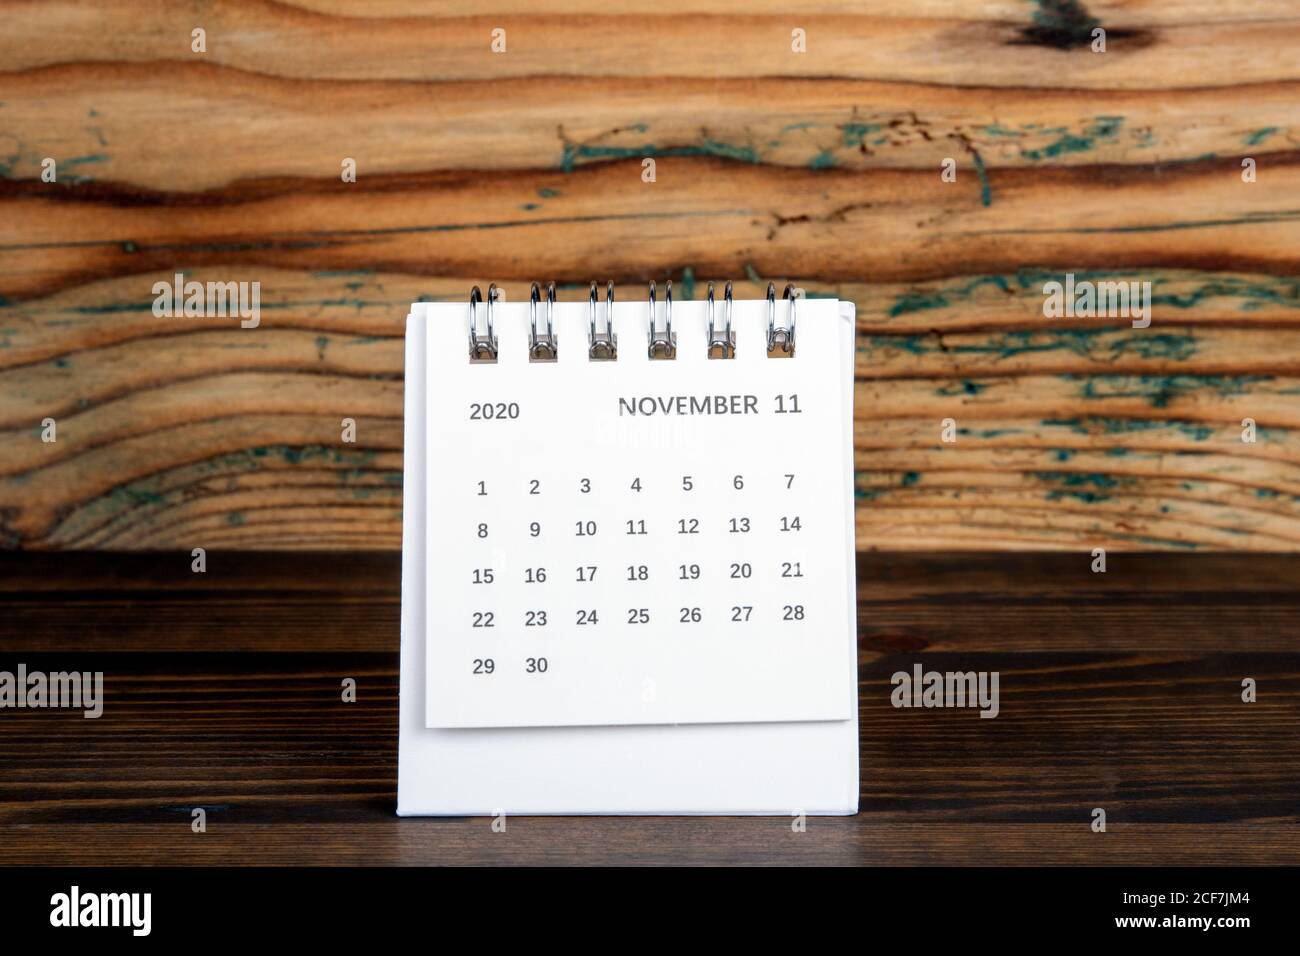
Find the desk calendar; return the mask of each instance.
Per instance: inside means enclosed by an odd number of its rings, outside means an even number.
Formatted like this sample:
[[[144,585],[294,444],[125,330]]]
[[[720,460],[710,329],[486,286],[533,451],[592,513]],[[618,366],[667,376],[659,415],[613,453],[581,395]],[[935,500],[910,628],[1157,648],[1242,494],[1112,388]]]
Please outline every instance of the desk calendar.
[[[593,285],[585,301],[557,302],[553,286],[534,286],[528,302],[504,302],[494,287],[459,304],[415,304],[408,318],[399,813],[845,813],[857,809],[857,716],[852,474],[853,305],[769,288],[766,300],[733,300],[730,287],[711,287],[704,301],[673,301],[671,283],[626,302]]]

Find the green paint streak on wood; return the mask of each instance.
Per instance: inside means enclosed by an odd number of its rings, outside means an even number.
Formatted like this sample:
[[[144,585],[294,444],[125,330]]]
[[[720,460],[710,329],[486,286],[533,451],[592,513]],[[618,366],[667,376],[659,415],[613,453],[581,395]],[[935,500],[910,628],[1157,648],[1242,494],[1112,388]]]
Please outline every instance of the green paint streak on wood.
[[[976,395],[986,390],[989,385],[963,379],[958,384],[941,387],[935,390],[935,394],[947,397],[962,395]]]
[[[1244,140],[1245,145],[1252,146],[1260,144],[1276,133],[1280,132],[1279,127],[1264,127],[1266,128],[1256,129],[1246,136]]]
[[[942,294],[926,293],[918,291],[909,290],[896,298],[888,313],[890,317],[936,308],[946,308],[950,306],[948,299]]]
[[[1064,497],[1072,497],[1087,503],[1092,503],[1108,500],[1111,496],[1102,492],[1117,488],[1122,484],[1132,484],[1132,479],[1121,479],[1105,473],[1095,472],[1090,473],[1074,472],[1048,471],[1032,473],[1033,477],[1041,481],[1063,486],[1047,492],[1046,496],[1047,500],[1059,500]],[[1102,491],[1093,491],[1093,487]]]
[[[985,165],[978,151],[973,148],[970,151],[979,181],[981,185],[981,199],[982,205],[986,207],[991,206],[992,198],[991,191],[991,187]]]
[[[1073,126],[1058,126],[1050,127],[1035,123],[1022,124],[1014,129],[995,122],[975,127],[975,138],[980,141],[1001,141],[1012,140],[1022,158],[1034,162],[1092,150],[1103,144],[1116,144],[1124,134],[1139,148],[1150,148],[1158,142],[1152,129],[1124,130],[1124,118],[1115,116],[1099,116],[1083,120]],[[1203,156],[1195,159],[1175,158],[1169,162],[1187,162],[1207,158]]]
[[[884,127],[878,123],[870,123],[850,122],[839,125],[843,146],[854,148],[861,146],[867,136],[882,131]]]
[[[1127,355],[1135,355],[1143,359],[1185,361],[1197,353],[1195,333],[1149,333],[1144,330],[1118,331],[1111,329],[1092,329],[1034,330],[1011,331],[992,335],[983,342],[943,343],[937,335],[863,335],[861,345],[865,353],[894,350],[916,355],[933,354],[971,354],[992,356],[1000,360],[1033,353],[1066,352],[1096,361],[1113,362]]]
[[[1006,291],[1011,291],[1011,287],[1006,278],[999,275],[977,277],[961,285],[946,289],[910,289],[898,296],[887,312],[890,317],[931,309],[951,307],[953,299],[967,299],[974,291],[985,286],[991,286]]]
[[[1054,141],[1039,149],[1020,149],[1020,155],[1027,160],[1036,162],[1046,159],[1054,159],[1067,154],[1087,152],[1094,149],[1101,143],[1114,144],[1125,121],[1121,116],[1098,116],[1078,134],[1065,131]]]
[[[235,456],[250,456],[253,461],[275,458],[292,465],[322,462],[332,464],[348,464],[357,467],[373,462],[376,452],[361,449],[345,451],[335,448],[317,445],[300,446],[278,445],[256,446]]]
[[[1247,312],[1269,305],[1300,310],[1300,280],[1284,277],[1262,276],[1258,277],[1210,276],[1184,291],[1180,288],[1196,281],[1194,277],[1177,275],[1152,277],[1151,273],[1134,270],[1089,270],[1073,272],[1075,281],[1152,281],[1152,306],[1189,309],[1211,299],[1238,299],[1237,310]],[[1066,273],[1037,269],[1023,269],[1013,274],[981,276],[956,282],[914,288],[898,294],[886,312],[891,318],[920,311],[955,307],[988,288],[1007,293],[1021,292],[1042,295],[1042,286],[1051,281],[1065,283]]]
[[[182,488],[162,492],[155,490],[157,479],[149,479],[112,488],[105,494],[81,510],[91,516],[103,515],[112,516],[143,506],[163,505],[183,500]]]
[[[660,147],[648,143],[638,146],[624,147],[566,143],[563,148],[560,166],[565,173],[570,173],[582,162],[671,157],[717,157],[757,164],[760,160],[756,149],[751,146],[740,146],[707,139],[690,146]]]
[[[959,428],[956,434],[966,437],[973,437],[985,439],[1000,437],[1013,434],[1019,434],[1022,430],[1018,428],[973,430],[968,428]]]
[[[808,165],[810,169],[817,170],[832,168],[835,164],[835,159],[833,153],[828,149],[823,149],[810,161]]]
[[[1229,375],[1098,375],[1083,379],[1078,395],[1086,399],[1139,398],[1146,400],[1155,408],[1166,408],[1172,400],[1197,392],[1211,390],[1222,396],[1247,394],[1255,384],[1273,381],[1273,376]],[[1072,374],[1061,376],[1068,381],[1079,381],[1081,377]]]
[[[868,122],[852,119],[843,123],[807,121],[784,124],[774,138],[766,141],[767,149],[779,149],[789,146],[798,149],[810,148],[814,151],[806,162],[810,169],[832,168],[837,164],[836,153],[840,148],[863,152],[869,136],[871,145],[879,146],[888,144],[887,127],[883,122]],[[716,157],[755,164],[763,161],[760,151],[752,142],[740,144],[704,137],[695,143],[675,146],[657,146],[652,143],[632,146],[605,145],[591,142],[580,143],[565,141],[559,167],[567,173],[583,163],[638,158],[672,156],[699,156]],[[646,123],[618,128],[614,133],[648,132]],[[789,135],[793,133],[805,134],[791,144]]]
[[[1111,435],[1158,431],[1175,431],[1198,442],[1206,441],[1214,435],[1215,427],[1186,421],[1155,419],[1126,419],[1106,417],[1088,417],[1083,419],[1043,419],[1042,424],[1049,427],[1065,427],[1079,435]]]
[[[686,300],[692,300],[694,297],[696,282],[693,270],[690,266],[683,267],[681,281],[682,297]]]
[[[1024,130],[1019,131],[1005,127],[998,123],[994,123],[981,126],[979,131],[986,135],[997,137],[1008,137],[1017,138],[1025,136]],[[1030,124],[1035,126],[1038,124]]]
[[[915,355],[920,355],[941,351],[937,346],[932,347],[928,344],[933,336],[911,335],[890,336],[886,335],[872,335],[868,336],[859,336],[857,351],[870,356],[878,351],[900,351]]]
[[[1232,277],[1211,279],[1187,293],[1163,292],[1157,290],[1170,280],[1153,280],[1152,306],[1160,305],[1178,308],[1191,308],[1207,300],[1215,298],[1237,298],[1241,300],[1239,311],[1254,311],[1264,304],[1300,309],[1300,281],[1281,278],[1255,281]]]

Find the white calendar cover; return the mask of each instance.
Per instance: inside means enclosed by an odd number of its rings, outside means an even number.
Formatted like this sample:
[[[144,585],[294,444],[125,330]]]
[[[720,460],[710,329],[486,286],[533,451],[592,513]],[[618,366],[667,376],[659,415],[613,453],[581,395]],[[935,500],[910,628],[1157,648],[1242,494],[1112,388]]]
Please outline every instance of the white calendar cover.
[[[769,357],[770,328],[789,328],[791,301],[736,301],[731,309],[734,355],[709,358],[725,316],[721,298],[712,308],[703,302],[534,303],[414,304],[407,320],[398,812],[402,815],[586,814],[855,814],[859,792],[855,566],[852,455],[854,306],[834,299],[799,299],[793,356]],[[494,362],[470,362],[470,330],[482,331],[490,318]],[[617,358],[598,362],[590,349],[596,325],[616,335]],[[668,360],[650,357],[650,330],[663,337],[670,322],[675,354]],[[529,349],[537,340],[558,345],[554,355]]]

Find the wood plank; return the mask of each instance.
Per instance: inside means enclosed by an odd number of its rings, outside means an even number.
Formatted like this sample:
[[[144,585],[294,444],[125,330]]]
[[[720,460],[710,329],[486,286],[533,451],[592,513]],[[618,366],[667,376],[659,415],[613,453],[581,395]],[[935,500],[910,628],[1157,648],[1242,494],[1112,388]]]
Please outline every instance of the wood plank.
[[[1300,183],[1295,9],[1277,0],[1242,10],[1217,0],[1073,4],[822,1],[798,13],[811,53],[788,53],[792,15],[778,3],[690,0],[667,9],[638,0],[615,14],[589,0],[474,5],[242,0],[202,12],[210,52],[188,52],[196,13],[163,5],[6,2],[0,51],[0,543],[23,548],[397,548],[400,537],[401,320],[414,298],[460,300],[471,282],[501,281],[517,297],[530,279],[554,277],[579,298],[592,264],[624,285],[670,274],[688,298],[706,276],[746,276],[740,295],[760,294],[766,277],[793,275],[811,292],[852,298],[860,310],[856,450],[859,542],[862,548],[1295,549],[1300,531],[1297,208]],[[1153,328],[1043,318],[1041,285],[1066,273],[1153,282]],[[258,331],[149,314],[152,283],[182,270],[193,278],[261,281],[265,315]],[[1108,53],[1094,55],[1084,42],[1095,20],[1109,31]],[[486,31],[500,24],[511,36],[505,56],[488,51]],[[343,155],[359,159],[359,183],[338,181]],[[36,441],[44,417],[59,419],[59,443]],[[338,442],[342,417],[359,421],[359,444]],[[58,183],[39,181],[44,156],[59,159]],[[1243,154],[1259,161],[1258,182],[1240,181]],[[940,182],[938,162],[957,159],[958,182]],[[657,182],[641,183],[641,157],[656,157]],[[937,440],[942,419],[956,420],[957,442]],[[1240,442],[1245,417],[1260,426],[1257,443]]]
[[[66,711],[9,711],[0,725],[0,852],[10,864],[240,864],[634,862],[1217,864],[1294,863],[1300,852],[1294,796],[1300,777],[1299,556],[1145,554],[1115,556],[1105,575],[1090,573],[1085,555],[860,555],[862,812],[854,818],[812,818],[805,833],[793,834],[786,818],[512,818],[505,835],[478,819],[398,820],[395,816],[398,555],[212,553],[207,575],[192,575],[185,554],[0,554],[0,669],[103,670],[104,714],[94,722]],[[998,670],[1001,708],[993,721],[964,710],[894,709],[891,675],[919,663],[928,670]],[[208,831],[197,838],[188,827],[194,806],[206,808]],[[1258,702],[1242,704],[1239,685],[1247,675],[1258,682]],[[1091,833],[1092,808],[1107,809],[1107,834]],[[344,676],[358,680],[356,703],[339,698]]]
[[[205,10],[200,18],[186,8],[162,5],[143,8],[127,2],[48,5],[30,2],[10,2],[0,59],[16,71],[69,60],[68,50],[84,51],[73,59],[95,62],[191,63],[190,32],[198,25],[208,31],[206,60],[244,71],[291,77],[316,77],[342,80],[523,77],[578,70],[588,76],[838,76],[922,83],[1032,87],[1057,84],[1078,88],[1177,88],[1300,79],[1300,66],[1285,54],[1300,41],[1300,25],[1293,8],[1265,10],[1266,19],[1214,17],[1206,23],[1184,13],[1155,25],[1138,17],[1093,18],[1082,5],[1073,11],[1023,4],[1005,20],[955,15],[914,16],[895,8],[889,16],[809,13],[608,15],[568,14],[544,10],[453,16],[343,17],[311,12],[268,0],[241,0]],[[1109,29],[1105,54],[1090,51],[1091,29],[1098,24]],[[792,53],[791,30],[806,30],[807,54]],[[506,53],[492,53],[492,29],[506,29]]]
[[[849,866],[861,865],[1088,866],[1291,866],[1300,851],[1300,836],[1294,826],[1222,823],[1162,824],[1109,824],[1107,834],[1094,834],[1074,823],[1002,824],[871,822],[862,818],[815,818],[803,834],[792,835],[788,820],[763,818],[511,818],[505,834],[494,833],[478,819],[379,819],[377,810],[370,819],[323,823],[225,824],[194,839],[185,820],[162,824],[113,823],[0,825],[0,850],[13,865],[240,866],[253,859],[266,866],[389,865],[792,865]]]
[[[1160,270],[1155,273],[1151,329],[1043,319],[1041,287],[1047,271],[917,283],[810,283],[810,292],[855,297],[860,310],[856,444],[859,543],[862,548],[994,547],[1294,549],[1300,536],[1299,376],[1291,341],[1300,311],[1294,279]],[[152,316],[150,286],[166,272],[76,286],[48,297],[0,305],[0,521],[10,543],[33,547],[399,547],[400,539],[402,321],[409,302],[421,298],[460,298],[471,281],[361,272],[263,270],[195,270],[193,277],[264,281],[263,319],[256,330],[217,320]],[[41,443],[36,424],[49,414],[59,421],[59,442]],[[358,444],[340,443],[342,417],[358,421]],[[1249,415],[1258,423],[1257,442],[1244,445],[1240,421]],[[682,295],[703,294],[694,274],[679,274]],[[940,441],[941,421],[955,419],[955,442]],[[761,296],[761,284],[741,283],[738,295]],[[525,295],[524,284],[510,283],[509,295]]]
[[[869,173],[760,167],[694,157],[662,159],[656,184],[642,184],[640,162],[610,162],[571,173],[434,174],[346,184],[305,183],[272,195],[234,191],[139,201],[87,186],[56,200],[38,184],[11,183],[0,200],[0,295],[17,301],[91,279],[205,265],[319,270],[369,268],[433,275],[485,275],[518,281],[549,275],[558,281],[586,283],[594,261],[616,280],[690,267],[697,274],[793,275],[822,280],[912,281],[943,276],[1017,272],[1027,261],[1058,270],[1196,268],[1292,275],[1300,270],[1300,211],[1289,201],[1300,194],[1300,159],[1281,160],[1258,183],[1242,184],[1236,160],[1185,164],[1176,170],[1132,169],[1102,181],[1089,169],[1001,170],[988,177],[989,205],[975,177],[944,185],[932,172],[881,169]]]
[[[863,812],[846,827],[820,820],[811,825],[828,841],[820,850],[858,848],[857,835],[887,825],[981,828],[988,836],[1045,830],[1053,838],[1009,851],[1008,859],[1073,844],[1070,852],[1097,863],[1110,859],[1088,828],[1093,806],[1106,807],[1109,825],[1159,845],[1165,858],[1211,860],[1213,827],[1240,835],[1253,831],[1249,846],[1294,859],[1296,743],[1300,720],[1300,659],[1295,654],[1127,656],[1014,653],[986,655],[901,651],[862,667]],[[190,808],[206,808],[214,861],[237,835],[263,832],[278,842],[259,861],[347,859],[367,832],[392,823],[395,777],[396,655],[262,655],[186,655],[28,656],[29,667],[103,669],[106,673],[105,715],[91,725],[78,714],[23,712],[9,715],[0,738],[0,754],[12,770],[0,784],[0,813],[6,849],[37,853],[54,834],[116,833],[121,851],[167,861],[187,839]],[[1001,711],[987,722],[968,711],[898,711],[888,705],[891,672],[918,662],[937,669],[992,669],[1001,672]],[[464,847],[428,822],[391,831],[398,844],[380,852],[389,860],[407,841],[480,860],[484,846]],[[553,846],[566,832],[550,822],[520,820],[519,829]],[[1243,673],[1260,680],[1261,702],[1244,706],[1237,697]],[[343,676],[358,680],[358,702],[341,704],[338,687]],[[734,854],[739,833],[713,821],[723,839],[717,853]],[[644,836],[644,824],[631,820],[608,832]],[[996,845],[985,848],[992,860],[1004,858]]]
[[[1300,641],[1300,555],[1124,553],[1109,554],[1106,574],[1092,573],[1092,554],[998,554],[975,552],[861,552],[857,561],[860,657],[865,666],[897,653],[997,654],[1036,653],[1151,655],[1292,652]],[[259,552],[214,548],[207,555],[207,572],[193,574],[189,552],[93,553],[0,553],[0,646],[10,653],[177,652],[280,652],[381,654],[386,667],[398,650],[401,556],[395,552]]]
[[[1092,806],[1107,805],[1109,817],[1123,823],[1295,822],[1296,742],[1300,721],[1300,659],[1295,654],[1128,656],[1010,653],[987,655],[926,652],[900,652],[864,665],[861,676],[863,813],[870,822],[1075,823],[1086,833]],[[209,807],[209,825],[376,818],[392,812],[395,792],[397,695],[396,655],[262,654],[217,658],[211,655],[26,656],[33,670],[91,669],[105,671],[104,715],[91,725],[78,713],[14,712],[6,718],[0,754],[16,770],[0,782],[0,821],[6,824],[50,822],[174,823],[185,828],[190,805]],[[970,711],[896,710],[889,705],[891,673],[918,663],[937,670],[983,669],[1000,671],[1001,710],[993,722]],[[1259,704],[1243,706],[1239,696],[1242,675],[1255,676],[1262,689]],[[357,679],[357,704],[342,704],[339,689],[344,677]],[[94,742],[93,772],[78,758],[91,734]]]
[[[1287,0],[1257,0],[1238,15],[1233,5],[1222,0],[1094,0],[1085,5],[1092,14],[1128,26],[1144,23],[1212,22],[1233,19],[1264,20],[1283,19],[1294,10]],[[441,0],[435,12],[413,0],[285,0],[292,7],[344,16],[398,16],[415,12],[428,16],[462,16],[482,10],[476,0]],[[813,13],[870,15],[884,17],[904,16],[949,19],[955,14],[951,0],[810,0],[799,8]],[[493,8],[507,13],[604,14],[610,8],[600,0],[495,0]],[[787,13],[786,0],[675,0],[673,9],[683,14],[714,13]],[[966,0],[958,11],[969,20],[1013,20],[1025,17],[1025,0]],[[626,0],[618,6],[623,13],[662,13],[663,5],[655,0]],[[1050,15],[1044,4],[1036,4],[1039,15]]]
[[[822,169],[930,169],[936,182],[942,161],[955,159],[960,180],[1003,168],[1126,164],[1164,166],[1216,157],[1229,161],[1251,156],[1265,169],[1300,148],[1300,110],[1294,82],[1164,91],[1157,99],[1145,90],[1012,89],[783,77],[637,78],[561,76],[438,82],[302,80],[253,75],[200,62],[161,71],[151,64],[65,65],[0,75],[0,114],[7,130],[0,147],[0,168],[8,179],[39,181],[44,157],[56,158],[61,184],[126,183],[144,190],[199,191],[270,178],[338,180],[344,156],[356,160],[359,181],[430,170],[572,169],[619,159],[712,156],[753,164]],[[168,129],[167,137],[141,136],[141,130]],[[329,102],[329,121],[321,121],[319,102]],[[238,122],[232,122],[231,99],[238,99]]]

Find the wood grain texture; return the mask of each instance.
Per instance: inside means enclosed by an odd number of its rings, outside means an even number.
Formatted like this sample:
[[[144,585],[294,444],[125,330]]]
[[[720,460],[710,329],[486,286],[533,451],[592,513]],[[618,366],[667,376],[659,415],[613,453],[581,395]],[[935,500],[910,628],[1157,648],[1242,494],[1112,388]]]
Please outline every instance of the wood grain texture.
[[[1110,555],[1107,574],[1093,574],[1088,554],[859,552],[857,560],[860,659],[865,663],[897,653],[1036,653],[1193,654],[1293,652],[1300,640],[1300,558],[1294,555],[1127,553]],[[0,552],[0,650],[13,653],[313,652],[339,654],[395,654],[400,622],[400,555],[393,552],[254,552],[220,549],[207,554],[207,573],[195,574],[185,552]],[[1189,568],[1194,568],[1196,587],[1189,590]]]
[[[863,554],[859,560],[862,811],[856,818],[815,819],[797,836],[783,819],[515,819],[503,838],[478,819],[395,819],[398,563],[394,555],[216,554],[207,575],[191,575],[185,555],[0,555],[0,668],[103,669],[106,706],[98,721],[61,711],[8,711],[0,724],[0,851],[10,864],[667,863],[1297,864],[1300,860],[1296,794],[1300,779],[1299,560],[1295,556],[1120,554],[1105,575],[1093,575],[1081,555]],[[889,705],[890,675],[917,663],[930,670],[999,670],[1001,709],[996,720],[982,720],[971,710],[897,710]],[[188,828],[193,806],[208,810],[208,832],[197,838]],[[1258,703],[1240,702],[1241,679],[1258,681]],[[1090,832],[1091,810],[1107,809],[1107,834]],[[359,682],[356,704],[340,702],[343,677]],[[1186,594],[1186,581],[1204,582],[1201,592]]]
[[[386,18],[330,16],[271,0],[245,0],[202,12],[165,4],[138,5],[125,0],[88,6],[14,1],[3,55],[20,70],[65,61],[69,44],[91,62],[191,62],[190,31],[203,26],[211,38],[206,55],[214,62],[248,72],[307,79],[499,79],[568,72],[557,68],[557,53],[590,76],[677,76],[828,75],[901,82],[1032,87],[1061,63],[1061,49],[1087,48],[1091,24],[1105,25],[1104,18],[1088,16],[1083,5],[1049,0],[1008,8],[1009,19],[984,16],[976,5],[965,18],[957,6],[938,16],[901,16],[902,4],[861,5],[852,14],[753,12],[735,3],[681,17],[673,10],[597,16],[570,13],[564,3],[509,12],[430,17],[418,4],[406,4]],[[1093,58],[1075,63],[1075,87],[1152,89],[1300,79],[1300,66],[1280,56],[1300,40],[1293,9],[1277,9],[1273,16],[1228,18],[1223,3],[1211,21],[1165,19],[1158,27],[1111,16],[1107,48],[1115,63]],[[807,60],[791,54],[791,31],[798,27],[808,34]],[[506,30],[506,53],[492,55],[492,30]],[[1256,55],[1259,48],[1279,53],[1280,58]]]
[[[497,281],[518,298],[532,279],[558,279],[562,298],[581,298],[591,277],[631,285],[671,275],[689,298],[710,277],[745,277],[740,295],[759,295],[769,278],[856,301],[859,319],[855,440],[860,548],[1296,550],[1300,541],[1300,17],[1291,3],[1174,2],[818,2],[793,15],[779,4],[709,0],[605,6],[585,0],[499,4],[242,0],[196,11],[168,4],[4,2],[0,55],[0,547],[32,549],[267,548],[397,549],[400,545],[402,323],[411,300],[462,300],[470,284]],[[1152,322],[1044,319],[1042,286],[1064,277],[1152,282]],[[199,281],[260,281],[262,324],[152,316],[152,284],[179,272]],[[357,444],[340,442],[341,418],[358,421]],[[57,418],[59,442],[42,443],[39,422]],[[1107,53],[1088,48],[1096,24],[1108,30]],[[358,161],[357,183],[339,180],[343,157]],[[793,28],[807,31],[808,53],[789,51]],[[493,28],[507,29],[507,53],[490,52]],[[40,181],[43,158],[58,160],[58,182]],[[189,51],[194,27],[207,30],[207,53]],[[939,441],[943,419],[956,420],[958,441]],[[1242,158],[1257,161],[1258,181],[1242,182]],[[1242,443],[1242,419],[1256,420],[1258,441]],[[640,181],[644,157],[656,159],[656,182]],[[956,160],[957,182],[941,182],[939,165]]]

